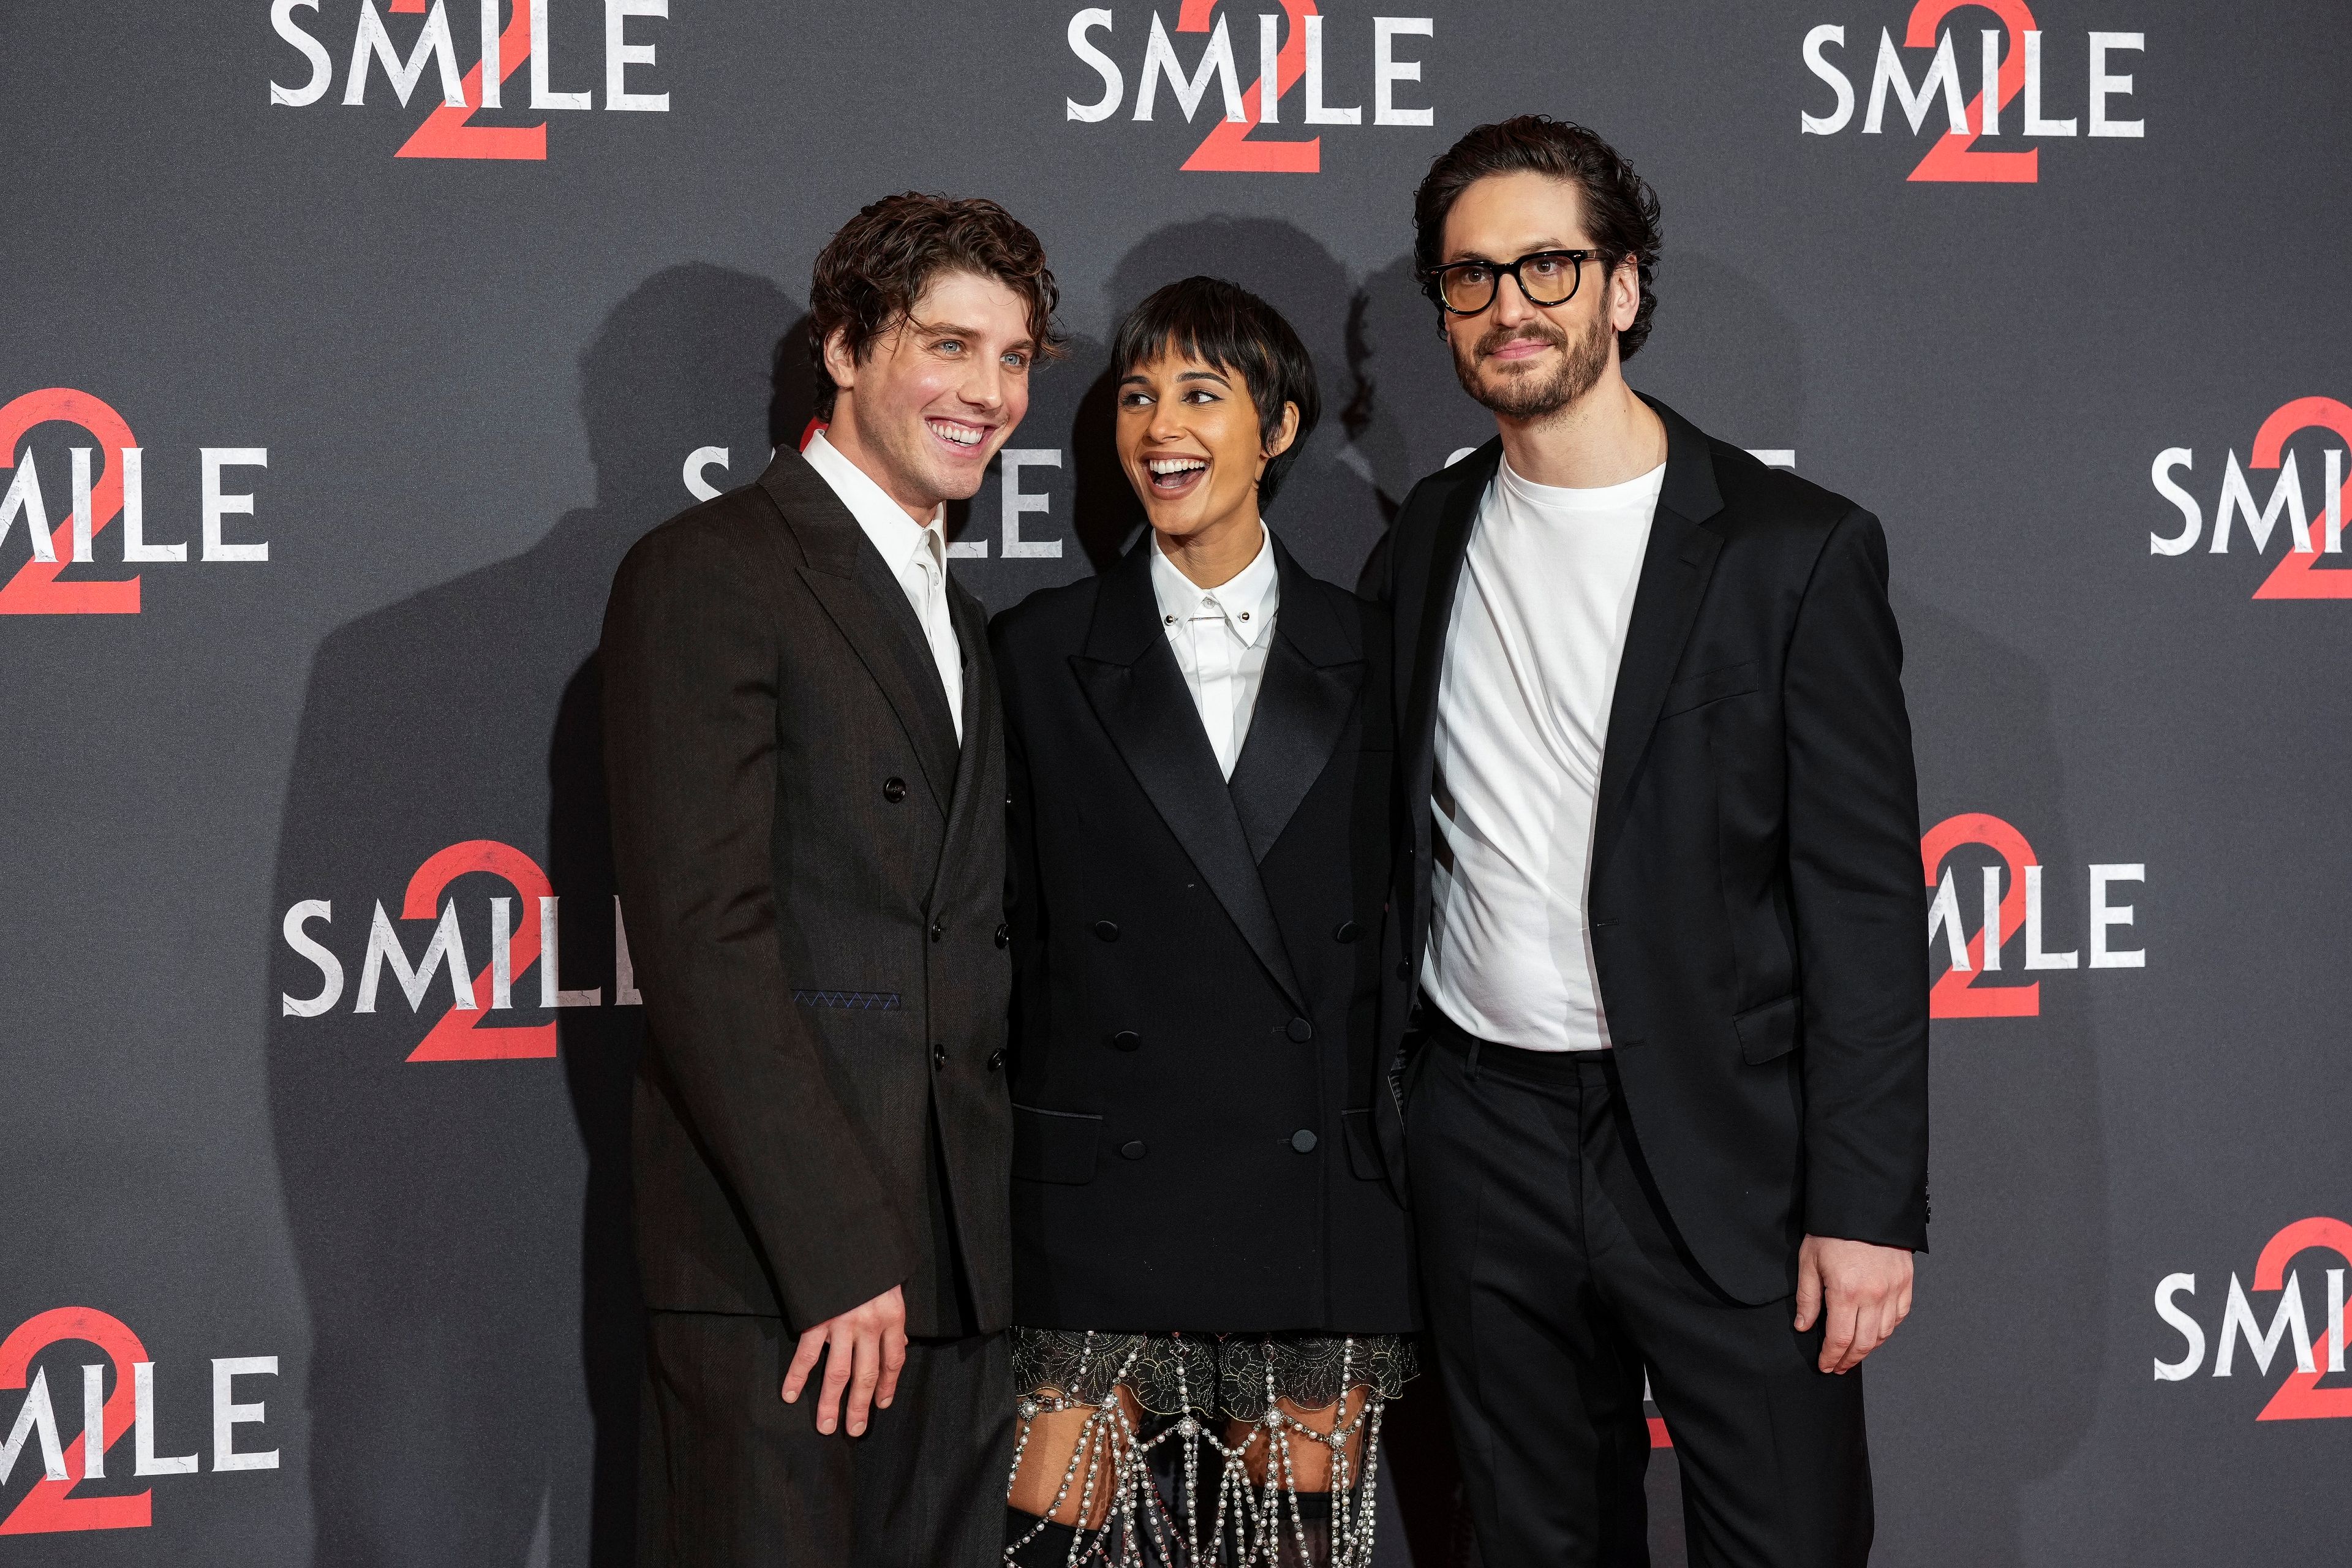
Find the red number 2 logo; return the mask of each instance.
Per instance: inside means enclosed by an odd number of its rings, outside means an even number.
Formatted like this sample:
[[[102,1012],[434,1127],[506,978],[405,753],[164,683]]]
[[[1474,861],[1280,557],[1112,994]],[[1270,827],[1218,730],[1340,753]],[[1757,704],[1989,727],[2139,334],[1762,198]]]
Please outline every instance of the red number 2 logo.
[[[2323,427],[2352,441],[2352,407],[2331,398],[2307,397],[2288,402],[2266,419],[2257,433],[2249,466],[2274,470],[2281,465],[2285,439],[2304,428]],[[2352,570],[2315,571],[2320,552],[2296,550],[2291,542],[2287,552],[2252,595],[2256,599],[2352,599]],[[2346,479],[2339,492],[2338,506],[2352,510],[2352,478]]]
[[[2024,36],[2038,26],[2023,0],[1918,0],[1910,18],[1904,45],[1910,48],[1937,47],[1939,26],[1951,12],[1972,5],[1990,10],[2004,24],[2008,44],[1996,78],[1997,108],[2011,104],[2024,82]],[[1981,132],[1957,133],[1948,131],[1936,141],[1908,177],[1913,182],[2038,183],[2038,149],[1998,153],[1973,146]],[[1971,127],[1983,125],[1983,91],[1966,110],[1965,119]]]
[[[2005,820],[1985,814],[1962,814],[1940,822],[1922,838],[1922,855],[1927,887],[1938,888],[1941,862],[1959,846],[1974,844],[1991,848],[2006,864],[2008,887],[1997,908],[1997,930],[1989,934],[1996,949],[2019,929],[2025,911],[2024,868],[2040,863],[2023,836]],[[1950,967],[1931,987],[1930,1016],[1938,1018],[2039,1016],[2039,982],[2012,986],[1981,986],[1988,933],[1981,930],[1969,939],[1966,948],[1968,968]]]
[[[36,426],[51,421],[77,424],[95,437],[102,470],[92,486],[90,531],[93,538],[110,524],[122,510],[123,493],[121,451],[139,445],[121,415],[100,399],[71,388],[53,387],[24,394],[0,407],[0,468],[14,468],[19,441]],[[57,525],[49,542],[55,560],[29,559],[0,588],[0,614],[28,615],[77,614],[138,614],[141,606],[139,576],[115,581],[58,581],[61,573],[71,562],[72,527],[70,519]]]
[[[541,900],[553,895],[547,875],[523,852],[498,841],[476,840],[453,845],[430,857],[411,878],[401,911],[403,920],[434,920],[441,896],[451,882],[468,873],[488,872],[504,878],[521,897],[521,920],[510,941],[510,973],[518,974],[541,957]],[[554,1058],[558,1053],[557,1024],[499,1026],[484,1024],[491,999],[491,971],[487,967],[472,980],[473,1010],[448,1009],[405,1060],[414,1062]]]
[[[469,122],[482,106],[483,65],[478,62],[463,78],[461,87],[464,105],[436,105],[394,155],[402,158],[546,160],[546,125],[510,127],[478,126]],[[529,58],[531,43],[529,10],[530,0],[513,0],[512,16],[500,36],[499,45],[501,85]],[[428,10],[425,0],[392,0],[391,12],[422,14]]]
[[[53,1344],[80,1341],[96,1346],[112,1362],[116,1385],[101,1410],[100,1450],[110,1450],[130,1429],[136,1410],[132,1364],[150,1360],[139,1337],[114,1317],[89,1308],[66,1307],[42,1312],[26,1321],[0,1343],[0,1388],[26,1388],[32,1357]],[[63,1455],[67,1475],[63,1479],[41,1479],[0,1524],[0,1535],[144,1527],[152,1525],[152,1492],[77,1499],[69,1495],[85,1478],[87,1435],[67,1447]]]
[[[1264,82],[1263,75],[1244,92],[1244,120],[1238,121],[1217,120],[1181,169],[1192,172],[1313,173],[1319,171],[1319,136],[1298,142],[1254,142],[1247,138],[1259,126]],[[1276,55],[1275,93],[1277,100],[1298,81],[1305,70],[1305,20],[1318,12],[1314,0],[1281,0],[1289,35]],[[1175,31],[1181,33],[1208,33],[1217,0],[1183,0]]]
[[[2311,1372],[2293,1371],[2256,1419],[2261,1421],[2352,1417],[2352,1387],[2317,1388],[2323,1369],[2331,1363],[2341,1348],[2342,1324],[2329,1321],[2315,1352],[2315,1369]],[[2312,1216],[2286,1226],[2270,1240],[2257,1260],[2253,1289],[2260,1292],[2284,1289],[2285,1266],[2297,1253],[2312,1247],[2326,1247],[2352,1263],[2352,1226],[2332,1218]]]

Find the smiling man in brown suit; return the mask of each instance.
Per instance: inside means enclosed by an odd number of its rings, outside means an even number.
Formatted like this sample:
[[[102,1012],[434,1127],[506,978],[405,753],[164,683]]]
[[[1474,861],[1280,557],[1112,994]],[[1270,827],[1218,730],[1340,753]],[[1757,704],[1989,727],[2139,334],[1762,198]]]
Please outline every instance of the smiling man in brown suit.
[[[1027,407],[1030,366],[1053,349],[1054,282],[1034,236],[993,203],[905,195],[873,204],[819,256],[811,293],[811,348],[830,426],[801,453],[780,451],[757,482],[686,512],[638,542],[616,576],[603,640],[607,763],[619,882],[649,1017],[635,1113],[637,1237],[649,1317],[640,1449],[643,1564],[983,1565],[997,1555],[1009,1444],[1009,1108],[1003,1068],[1011,972],[1003,919],[1005,779],[1000,710],[981,604],[945,574],[942,504],[969,496]]]

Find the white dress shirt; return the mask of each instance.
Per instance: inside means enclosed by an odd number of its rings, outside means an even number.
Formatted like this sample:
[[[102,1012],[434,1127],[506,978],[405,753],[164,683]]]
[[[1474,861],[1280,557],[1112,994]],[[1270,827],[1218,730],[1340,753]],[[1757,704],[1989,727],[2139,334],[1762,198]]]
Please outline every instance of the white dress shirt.
[[[929,525],[919,524],[873,479],[830,444],[822,430],[812,437],[802,454],[852,514],[905,592],[932,652],[959,742],[962,741],[962,694],[961,655],[947,596],[943,508],[936,509]]]
[[[1531,484],[1502,463],[1482,502],[1465,553],[1439,683],[1434,745],[1433,917],[1423,982],[1431,1001],[1463,1028],[1482,1038],[1537,1050],[1593,1049],[1611,1046],[1587,926],[1587,894],[1597,792],[1617,676],[1664,466],[1614,487],[1568,489]]]
[[[1227,582],[1209,590],[1193,584],[1165,554],[1155,533],[1150,545],[1152,584],[1166,634],[1223,776],[1229,781],[1246,736],[1270,650],[1273,627],[1278,607],[1278,574],[1270,539],[1262,528],[1260,549],[1247,566]]]

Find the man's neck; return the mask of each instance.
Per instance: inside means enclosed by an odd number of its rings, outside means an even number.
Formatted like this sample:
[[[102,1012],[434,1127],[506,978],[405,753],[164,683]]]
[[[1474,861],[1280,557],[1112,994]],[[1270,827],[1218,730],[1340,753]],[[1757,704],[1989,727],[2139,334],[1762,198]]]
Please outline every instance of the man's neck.
[[[1496,416],[1505,455],[1513,471],[1532,483],[1558,488],[1595,489],[1623,483],[1651,471],[1666,458],[1667,440],[1663,420],[1631,390],[1613,365],[1582,396],[1554,413],[1524,421]]]
[[[904,494],[887,467],[860,437],[854,414],[847,405],[846,394],[837,398],[836,409],[824,432],[828,444],[881,489],[919,526],[928,527],[937,515],[940,502],[937,499],[913,498]]]

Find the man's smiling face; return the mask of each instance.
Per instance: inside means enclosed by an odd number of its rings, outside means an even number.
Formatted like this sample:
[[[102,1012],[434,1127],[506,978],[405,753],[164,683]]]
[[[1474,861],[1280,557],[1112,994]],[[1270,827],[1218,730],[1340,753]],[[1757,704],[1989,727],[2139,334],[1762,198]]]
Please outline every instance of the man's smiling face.
[[[869,342],[863,356],[851,357],[836,337],[826,346],[827,367],[837,386],[835,442],[919,521],[944,501],[967,499],[978,490],[988,465],[1026,412],[1033,354],[1027,306],[1013,289],[998,280],[963,270],[933,277],[904,321]]]

